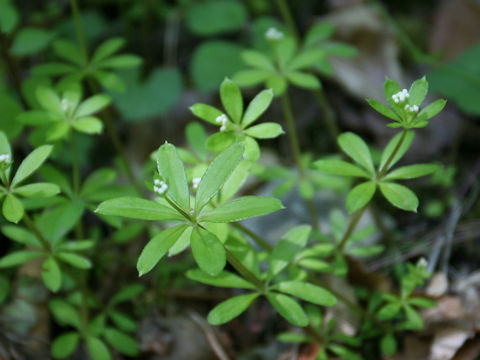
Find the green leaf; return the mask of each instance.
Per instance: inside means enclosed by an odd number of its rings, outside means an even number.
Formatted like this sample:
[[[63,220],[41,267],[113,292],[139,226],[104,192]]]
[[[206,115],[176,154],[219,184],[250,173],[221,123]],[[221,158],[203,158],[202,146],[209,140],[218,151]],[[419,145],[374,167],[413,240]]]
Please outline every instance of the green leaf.
[[[411,105],[415,105],[420,106],[423,102],[428,92],[428,82],[427,82],[425,77],[422,78],[417,80],[413,82],[410,88],[409,92],[409,96],[408,103]]]
[[[95,211],[96,212],[103,215],[119,216],[136,219],[147,220],[184,220],[184,217],[176,211],[170,207],[153,201],[134,197],[121,197],[114,199],[105,201],[101,203]]]
[[[53,342],[51,348],[51,352],[53,357],[57,359],[63,359],[68,357],[73,354],[78,345],[80,337],[77,332],[69,332],[61,335],[56,338]]]
[[[404,329],[413,330],[418,330],[422,329],[424,325],[423,320],[421,316],[415,309],[408,305],[404,307],[404,308],[407,319],[403,325]]]
[[[259,159],[260,155],[260,149],[258,143],[254,138],[248,136],[243,139],[243,143],[245,146],[245,151],[244,153],[245,161],[249,161],[250,163],[254,163]],[[233,178],[231,176],[229,179]]]
[[[22,264],[36,258],[44,256],[45,255],[38,251],[26,250],[20,251],[12,252],[6,255],[0,259],[0,268],[3,268],[15,266]]]
[[[407,179],[411,179],[420,177],[425,176],[431,174],[440,169],[440,166],[435,164],[416,164],[414,165],[404,166],[396,169],[385,175],[383,179],[388,180]]]
[[[288,70],[292,71],[299,70],[312,67],[324,59],[326,54],[323,49],[314,48],[312,49],[307,49],[302,52],[294,58],[292,60],[288,65]]]
[[[57,255],[58,259],[77,268],[82,269],[87,269],[91,268],[92,265],[89,259],[71,252],[59,252]]]
[[[347,57],[353,57],[357,56],[358,52],[358,51],[355,47],[345,43],[337,42],[328,42],[322,45],[322,49],[326,52],[326,54],[330,56]]]
[[[407,131],[403,141],[397,151],[395,155],[389,164],[387,170],[389,169],[399,161],[410,147],[415,135],[414,131]],[[383,169],[388,160],[397,147],[400,140],[401,140],[403,132],[400,132],[391,139],[385,148],[382,154],[380,163],[379,168]]]
[[[121,81],[125,84],[126,90],[122,92],[117,91],[111,94],[116,108],[120,111],[126,121],[133,122],[144,121],[165,114],[173,108],[179,101],[183,86],[182,79],[182,74],[178,68],[165,68],[160,67],[152,69],[147,78],[144,78],[142,72],[139,68],[130,69],[119,72]]]
[[[63,112],[60,98],[59,97],[56,92],[49,88],[39,85],[36,89],[35,93],[36,99],[41,107],[57,116],[62,116]]]
[[[75,117],[79,118],[91,115],[96,113],[108,106],[110,104],[111,100],[109,96],[103,94],[99,94],[91,97],[82,102],[78,107],[75,113]]]
[[[275,72],[275,67],[271,59],[266,56],[262,53],[258,51],[254,50],[246,50],[242,52],[241,56],[243,60],[246,64],[255,68],[268,71]],[[261,82],[265,80],[263,79]]]
[[[14,5],[8,1],[0,1],[0,32],[5,32],[3,33],[8,34],[18,25],[19,16],[18,12]]]
[[[25,245],[42,248],[42,245],[34,234],[19,226],[11,225],[6,225],[1,228],[3,234],[11,240]]]
[[[310,46],[315,45],[319,42],[328,38],[334,33],[335,29],[334,25],[328,22],[320,21],[310,27],[310,28],[305,36],[304,42],[305,46]]]
[[[222,116],[223,112],[213,106],[201,103],[197,103],[195,104],[189,108],[192,113],[197,117],[201,119],[217,126],[219,125],[216,121],[217,117]]]
[[[115,37],[107,40],[97,47],[92,57],[91,63],[96,63],[107,58],[115,53],[123,47],[125,43],[124,39],[119,37]]]
[[[308,336],[298,333],[289,333],[285,332],[278,335],[277,336],[277,340],[281,342],[290,343],[307,343],[314,342]]]
[[[219,203],[224,203],[236,194],[244,183],[248,177],[251,169],[252,165],[249,161],[245,160],[240,162],[238,166],[235,169],[232,174],[227,180],[221,190]]]
[[[428,298],[418,297],[412,297],[414,298],[410,298],[408,301],[409,304],[412,305],[422,308],[431,308],[436,306],[436,302],[435,301]]]
[[[101,61],[98,65],[98,67],[103,68],[112,68],[117,69],[138,67],[142,62],[142,58],[136,55],[128,54],[123,54],[121,55],[117,55]]]
[[[111,299],[109,303],[113,305],[131,300],[139,296],[145,289],[144,284],[135,283],[125,287],[114,295]]]
[[[397,343],[395,337],[391,334],[386,334],[381,338],[380,343],[380,347],[383,354],[388,356],[392,356],[396,353],[397,349]]]
[[[186,24],[190,31],[198,35],[207,36],[229,33],[241,30],[247,19],[247,13],[244,3],[237,1],[214,0],[206,2],[194,2],[186,9],[185,18]]]
[[[304,300],[318,305],[325,306],[331,306],[336,305],[337,301],[335,297],[332,293],[325,289],[319,286],[314,285],[309,283],[298,281],[284,281],[273,286],[272,288],[281,292],[289,294],[297,297]]]
[[[236,43],[224,41],[205,41],[196,47],[191,58],[190,67],[191,78],[196,88],[202,92],[209,92],[217,89],[225,77],[229,77],[245,67],[241,58],[242,47]]]
[[[342,359],[347,360],[363,360],[363,358],[350,350],[342,346],[332,343],[328,345],[328,349],[332,352],[337,355]]]
[[[138,328],[136,322],[126,315],[122,313],[115,311],[111,311],[110,314],[112,320],[115,325],[119,328],[124,331],[134,331]]]
[[[23,181],[42,165],[43,163],[48,157],[53,149],[53,145],[42,145],[34,150],[23,160],[18,169],[12,181],[11,186],[14,187],[19,183]]]
[[[110,353],[106,345],[100,339],[96,337],[88,336],[86,339],[86,341],[88,352],[93,360],[111,360],[112,358]]]
[[[42,269],[42,276],[45,286],[53,292],[58,291],[61,285],[62,281],[62,274],[59,265],[53,257],[49,257],[43,262]]]
[[[401,304],[399,303],[388,303],[379,309],[376,316],[380,320],[388,320],[392,319],[398,314],[399,314],[401,308]]]
[[[37,53],[46,48],[55,35],[54,33],[49,31],[37,28],[27,27],[20,30],[15,37],[10,51],[12,55],[19,56],[31,55]]]
[[[40,182],[41,183],[35,183],[22,186],[15,188],[14,191],[17,194],[24,197],[48,197],[56,195],[61,191],[57,184]]]
[[[214,134],[207,139],[206,144],[207,149],[213,152],[220,152],[224,150],[230,146],[234,143],[236,139],[236,135],[232,132],[219,132]]]
[[[96,170],[87,177],[84,182],[80,193],[82,197],[88,197],[92,195],[106,187],[111,186],[116,177],[116,174],[114,170],[107,168],[103,168]]]
[[[220,89],[220,95],[223,106],[230,118],[236,123],[240,123],[243,113],[243,100],[242,95],[239,88],[234,82],[227,78],[221,83]]]
[[[277,293],[270,292],[266,294],[269,301],[279,314],[292,324],[296,326],[304,326],[308,325],[309,321],[307,316],[302,308],[299,303],[289,296]]]
[[[278,137],[280,135],[285,134],[282,128],[279,124],[271,122],[266,122],[268,123],[264,123],[257,125],[253,126],[245,130],[244,129],[244,133],[255,138],[264,139],[269,139]]]
[[[242,157],[244,150],[243,144],[238,143],[231,146],[219,154],[210,164],[202,178],[198,186],[195,204],[195,209],[197,213],[209,202],[212,197],[216,195],[239,163]]]
[[[248,87],[257,85],[262,83],[268,79],[271,75],[270,71],[265,70],[253,69],[247,69],[249,70],[244,70],[236,72],[231,79],[240,86],[243,87]]]
[[[367,181],[354,187],[349,193],[346,200],[346,207],[350,214],[362,208],[367,205],[374,195],[376,190],[376,186],[375,182],[371,181]]]
[[[375,110],[381,114],[395,121],[400,122],[401,118],[392,110],[383,104],[373,99],[367,99],[368,104]]]
[[[198,228],[192,232],[190,243],[194,259],[202,271],[212,276],[219,274],[224,269],[226,262],[226,253],[223,245],[217,237],[211,232]]]
[[[271,89],[267,89],[269,90],[264,90],[257,94],[252,100],[249,104],[246,110],[241,124],[243,128],[247,127],[258,119],[267,109],[270,105],[273,98],[273,93]]]
[[[2,110],[2,115],[0,118],[0,129],[2,129],[8,137],[12,139],[17,137],[21,132],[24,126],[24,125],[21,121],[15,120],[22,112],[22,108],[17,100],[12,96],[5,92],[0,92],[0,107]],[[5,154],[5,152],[0,149],[0,154]],[[1,3],[0,6],[1,9]]]
[[[415,122],[426,121],[432,118],[442,111],[445,106],[447,102],[447,101],[443,99],[439,99],[428,105],[421,110],[418,114],[415,120]]]
[[[298,71],[294,71],[294,72],[287,73],[286,78],[293,84],[300,87],[308,89],[313,89],[313,90],[321,88],[321,84],[319,80],[315,75],[303,72]]]
[[[81,321],[79,315],[77,311],[71,304],[66,301],[59,299],[54,299],[49,302],[49,307],[51,312],[55,318],[57,322],[61,325],[71,325],[77,329],[81,329]]]
[[[59,245],[57,249],[59,250],[72,251],[81,251],[85,250],[90,249],[95,246],[95,241],[91,240],[74,240],[76,241],[71,241],[63,242]]]
[[[242,278],[237,275],[227,271],[223,271],[214,276],[211,276],[199,269],[192,269],[187,272],[186,275],[189,279],[205,284],[220,287],[233,288],[252,289],[250,290],[256,289],[254,285]]]
[[[369,149],[365,142],[357,135],[351,132],[347,132],[340,135],[337,140],[339,145],[344,152],[356,162],[367,170],[372,174],[375,174],[373,163]]]
[[[207,136],[206,132],[203,126],[197,122],[192,122],[187,125],[185,132],[187,140],[190,146],[197,155],[202,158],[206,158],[208,154],[205,143]]]
[[[417,212],[419,201],[416,195],[409,189],[405,186],[393,183],[384,182],[380,184],[380,189],[382,193],[389,202],[396,207],[408,211]]]
[[[178,225],[164,230],[149,241],[142,251],[137,262],[137,269],[139,273],[139,277],[149,272],[169,250],[187,228],[187,225]]]
[[[288,231],[284,235],[273,250],[270,260],[269,274],[269,278],[272,278],[283,270],[305,246],[308,240],[312,228],[308,225],[300,225],[292,228]]]
[[[18,223],[22,218],[24,214],[24,207],[22,203],[18,198],[11,194],[7,194],[7,195],[3,203],[2,210],[4,217],[9,221],[14,223]]]
[[[171,196],[177,205],[184,211],[189,212],[190,210],[190,196],[185,169],[183,164],[174,145],[167,143],[160,147],[156,154],[157,168],[160,175],[165,181],[168,186],[167,195]]]
[[[244,196],[221,205],[213,210],[201,215],[199,221],[214,222],[219,223],[225,223],[237,221],[253,217],[266,215],[279,210],[283,208],[281,201],[273,197],[259,196]]]
[[[248,293],[250,294],[241,295],[233,297],[227,300],[222,302],[213,308],[208,315],[207,319],[210,324],[215,325],[220,325],[225,323],[233,319],[243,313],[260,294],[256,293]]]
[[[82,66],[84,65],[84,61],[86,60],[78,46],[74,43],[70,41],[62,39],[60,39],[53,42],[53,50],[57,56],[74,64]]]
[[[134,357],[138,356],[139,352],[138,346],[136,340],[130,336],[113,328],[106,328],[103,334],[106,340],[110,345],[121,353],[129,356]]]
[[[314,162],[313,166],[318,170],[328,173],[337,175],[357,177],[370,178],[371,176],[361,168],[357,166],[347,162],[340,160],[330,160],[319,160]]]

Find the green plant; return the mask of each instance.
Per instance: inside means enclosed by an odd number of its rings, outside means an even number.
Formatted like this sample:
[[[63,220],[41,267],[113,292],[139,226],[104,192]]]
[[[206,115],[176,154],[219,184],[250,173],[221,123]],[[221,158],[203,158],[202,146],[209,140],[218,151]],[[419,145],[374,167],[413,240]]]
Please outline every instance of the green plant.
[[[129,121],[160,114],[177,101],[183,85],[178,68],[155,69],[142,84],[142,71],[122,73],[117,70],[137,67],[143,62],[137,55],[117,54],[126,42],[120,38],[91,42],[100,44],[90,53],[76,0],[70,0],[78,41],[65,40],[57,33],[26,28],[17,31],[19,13],[12,1],[0,0],[0,35],[14,45],[3,52],[17,95],[0,98],[11,116],[0,133],[0,201],[2,205],[1,233],[11,241],[0,260],[0,303],[14,296],[8,280],[16,275],[15,268],[29,266],[36,272],[49,292],[45,302],[56,324],[51,349],[53,358],[66,358],[87,352],[93,360],[112,359],[116,352],[132,357],[141,356],[135,336],[138,314],[161,301],[159,289],[181,270],[189,280],[207,286],[233,289],[235,294],[210,309],[207,319],[213,325],[225,324],[241,315],[255,303],[268,303],[287,323],[300,328],[283,332],[277,336],[282,342],[315,344],[318,348],[317,360],[335,356],[350,360],[369,358],[366,341],[388,356],[396,353],[397,341],[405,332],[424,328],[418,309],[434,306],[433,301],[414,292],[430,276],[423,261],[399,268],[398,290],[387,293],[353,284],[355,302],[324,280],[326,272],[334,279],[346,278],[357,260],[382,255],[387,245],[371,241],[377,227],[358,225],[372,202],[380,201],[381,206],[416,213],[420,202],[414,191],[399,182],[435,174],[433,180],[449,186],[451,182],[438,164],[415,164],[396,166],[410,148],[417,132],[445,107],[445,99],[423,106],[429,88],[426,78],[415,80],[408,91],[387,77],[383,88],[387,105],[372,99],[366,100],[372,108],[392,121],[387,126],[400,129],[385,146],[377,163],[367,142],[351,131],[336,135],[338,124],[330,122],[330,132],[342,154],[320,156],[302,151],[295,115],[290,104],[289,84],[313,92],[324,112],[327,107],[319,77],[333,75],[328,56],[356,56],[356,51],[352,46],[328,40],[335,30],[329,23],[315,23],[301,40],[285,10],[285,1],[276,1],[289,29],[268,25],[258,40],[268,46],[261,50],[242,50],[238,45],[223,41],[201,42],[191,59],[192,79],[200,92],[218,88],[222,109],[200,102],[189,107],[193,115],[218,130],[212,134],[198,122],[190,122],[185,129],[187,147],[175,146],[158,135],[159,149],[148,148],[151,158],[134,168],[117,131],[126,129],[111,120],[119,117]],[[239,32],[247,20],[247,9],[241,2],[216,0],[200,4],[182,3],[187,28],[199,37]],[[282,236],[268,240],[245,225],[242,220],[269,215],[273,218],[286,207],[279,198],[296,187],[311,217],[311,224],[302,224],[295,217]],[[287,135],[294,169],[286,160],[272,167],[261,164],[263,143]],[[337,207],[327,210],[329,220],[320,224],[315,195],[323,189],[333,189],[339,195],[346,192],[345,212]],[[51,42],[55,60],[33,65],[30,79],[18,80],[18,58],[48,50]],[[354,313],[358,321],[354,336],[343,333],[335,324],[331,309],[341,303]],[[235,54],[242,52],[242,60],[253,69],[237,70],[238,64],[222,61],[230,74],[220,73],[214,66],[227,47]],[[158,73],[163,80],[168,71],[174,84],[168,101],[157,107]],[[256,182],[278,183],[272,196],[260,196],[245,184],[254,177]],[[261,122],[276,101],[281,102],[285,124],[274,121]],[[245,107],[240,86],[264,85]],[[109,163],[111,153],[100,138],[105,128],[121,161]],[[121,264],[127,275],[140,275],[140,279],[111,279],[116,264]],[[134,20],[140,11],[148,14],[148,4],[125,4]],[[34,148],[22,161],[13,161],[27,148]],[[230,23],[221,15],[231,11],[237,13]],[[99,156],[90,156],[89,148],[95,146]],[[165,258],[177,256],[175,265]],[[163,277],[160,287],[154,277]],[[386,201],[375,199],[378,192]],[[127,92],[122,96],[108,91]]]

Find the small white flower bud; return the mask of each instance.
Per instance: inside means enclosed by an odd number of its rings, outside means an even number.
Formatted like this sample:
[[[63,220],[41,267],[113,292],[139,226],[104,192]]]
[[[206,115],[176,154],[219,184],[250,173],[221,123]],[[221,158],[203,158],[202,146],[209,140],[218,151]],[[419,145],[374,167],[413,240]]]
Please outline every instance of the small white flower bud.
[[[195,177],[197,178],[193,178],[192,181],[192,188],[194,189],[198,189],[198,186],[201,180],[201,178],[199,177]]]
[[[421,258],[417,261],[417,262],[416,266],[418,267],[425,268],[429,265],[428,264],[427,260],[423,257]]]
[[[5,169],[9,168],[12,162],[12,160],[11,155],[7,153],[8,154],[0,154],[0,169]]]
[[[283,39],[284,35],[283,32],[280,31],[273,27],[270,27],[265,33],[265,38],[269,40],[279,40]]]
[[[163,181],[157,179],[156,178],[154,182],[155,184],[153,188],[154,192],[158,195],[162,195],[167,191],[168,187],[168,185]]]

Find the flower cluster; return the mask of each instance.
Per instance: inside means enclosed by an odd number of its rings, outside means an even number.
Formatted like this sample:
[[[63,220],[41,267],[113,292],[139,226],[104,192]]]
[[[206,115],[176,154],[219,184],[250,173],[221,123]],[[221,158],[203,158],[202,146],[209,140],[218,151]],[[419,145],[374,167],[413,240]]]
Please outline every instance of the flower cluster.
[[[403,102],[410,97],[409,93],[407,89],[404,89],[399,92],[392,95],[392,97],[393,101],[397,104],[399,103],[403,103]]]
[[[11,155],[9,154],[0,154],[0,168],[7,168],[11,165],[12,161]]]
[[[283,32],[280,31],[273,27],[270,27],[265,33],[265,38],[269,40],[279,40],[283,39],[284,35]]]
[[[168,187],[168,186],[164,181],[157,179],[154,180],[154,185],[153,189],[156,194],[158,195],[162,195],[167,191]]]
[[[406,104],[404,108],[407,112],[413,113],[417,113],[419,111],[419,107],[416,105],[412,105]]]
[[[199,177],[195,177],[197,178],[193,178],[192,181],[192,187],[193,189],[197,189],[199,184],[201,180],[201,178]]]
[[[221,124],[220,131],[222,131],[222,132],[226,130],[226,126],[228,121],[228,117],[224,114],[223,114],[219,116],[218,116],[215,121],[220,124]]]

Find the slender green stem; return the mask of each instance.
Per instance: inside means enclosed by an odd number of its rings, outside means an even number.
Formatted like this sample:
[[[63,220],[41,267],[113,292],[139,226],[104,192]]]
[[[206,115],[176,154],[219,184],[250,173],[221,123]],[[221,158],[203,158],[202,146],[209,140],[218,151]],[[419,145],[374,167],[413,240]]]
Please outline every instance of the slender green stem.
[[[71,142],[72,165],[73,181],[73,188],[75,196],[77,197],[79,193],[80,189],[80,171],[79,164],[78,151],[75,133],[72,131],[70,138]]]
[[[87,63],[88,59],[88,50],[87,43],[83,26],[80,11],[77,0],[70,0],[70,4],[72,11],[75,27],[76,31],[77,39],[79,43],[85,63]]]
[[[297,29],[295,25],[295,22],[290,11],[287,3],[286,0],[276,0],[277,7],[280,13],[290,32],[297,40],[299,39],[299,35]]]
[[[35,235],[41,243],[45,250],[49,252],[53,251],[52,250],[51,244],[47,241],[33,221],[30,217],[26,211],[25,211],[23,216],[23,220],[26,225]]]
[[[305,179],[305,170],[302,163],[301,158],[301,152],[299,144],[299,138],[295,123],[290,101],[287,90],[282,96],[282,104],[286,127],[291,149],[293,154],[295,163],[299,173],[300,179]],[[317,229],[319,228],[318,215],[312,199],[305,199],[306,204],[312,220],[313,227]]]
[[[322,89],[318,89],[313,92],[316,100],[322,113],[325,124],[330,135],[330,136],[334,142],[337,149],[341,151],[336,140],[340,134],[339,128],[335,118],[335,114],[325,95],[324,91]]]
[[[265,290],[265,284],[253,273],[242,264],[242,262],[237,259],[234,254],[229,251],[229,250],[225,248],[227,259],[227,260],[235,269],[241,275],[250,282],[256,286],[259,291],[264,292]]]
[[[376,180],[380,180],[385,173],[389,169],[390,165],[397,154],[397,153],[401,147],[406,137],[408,130],[404,129],[401,136],[399,141],[382,168],[381,168],[376,177]]]

